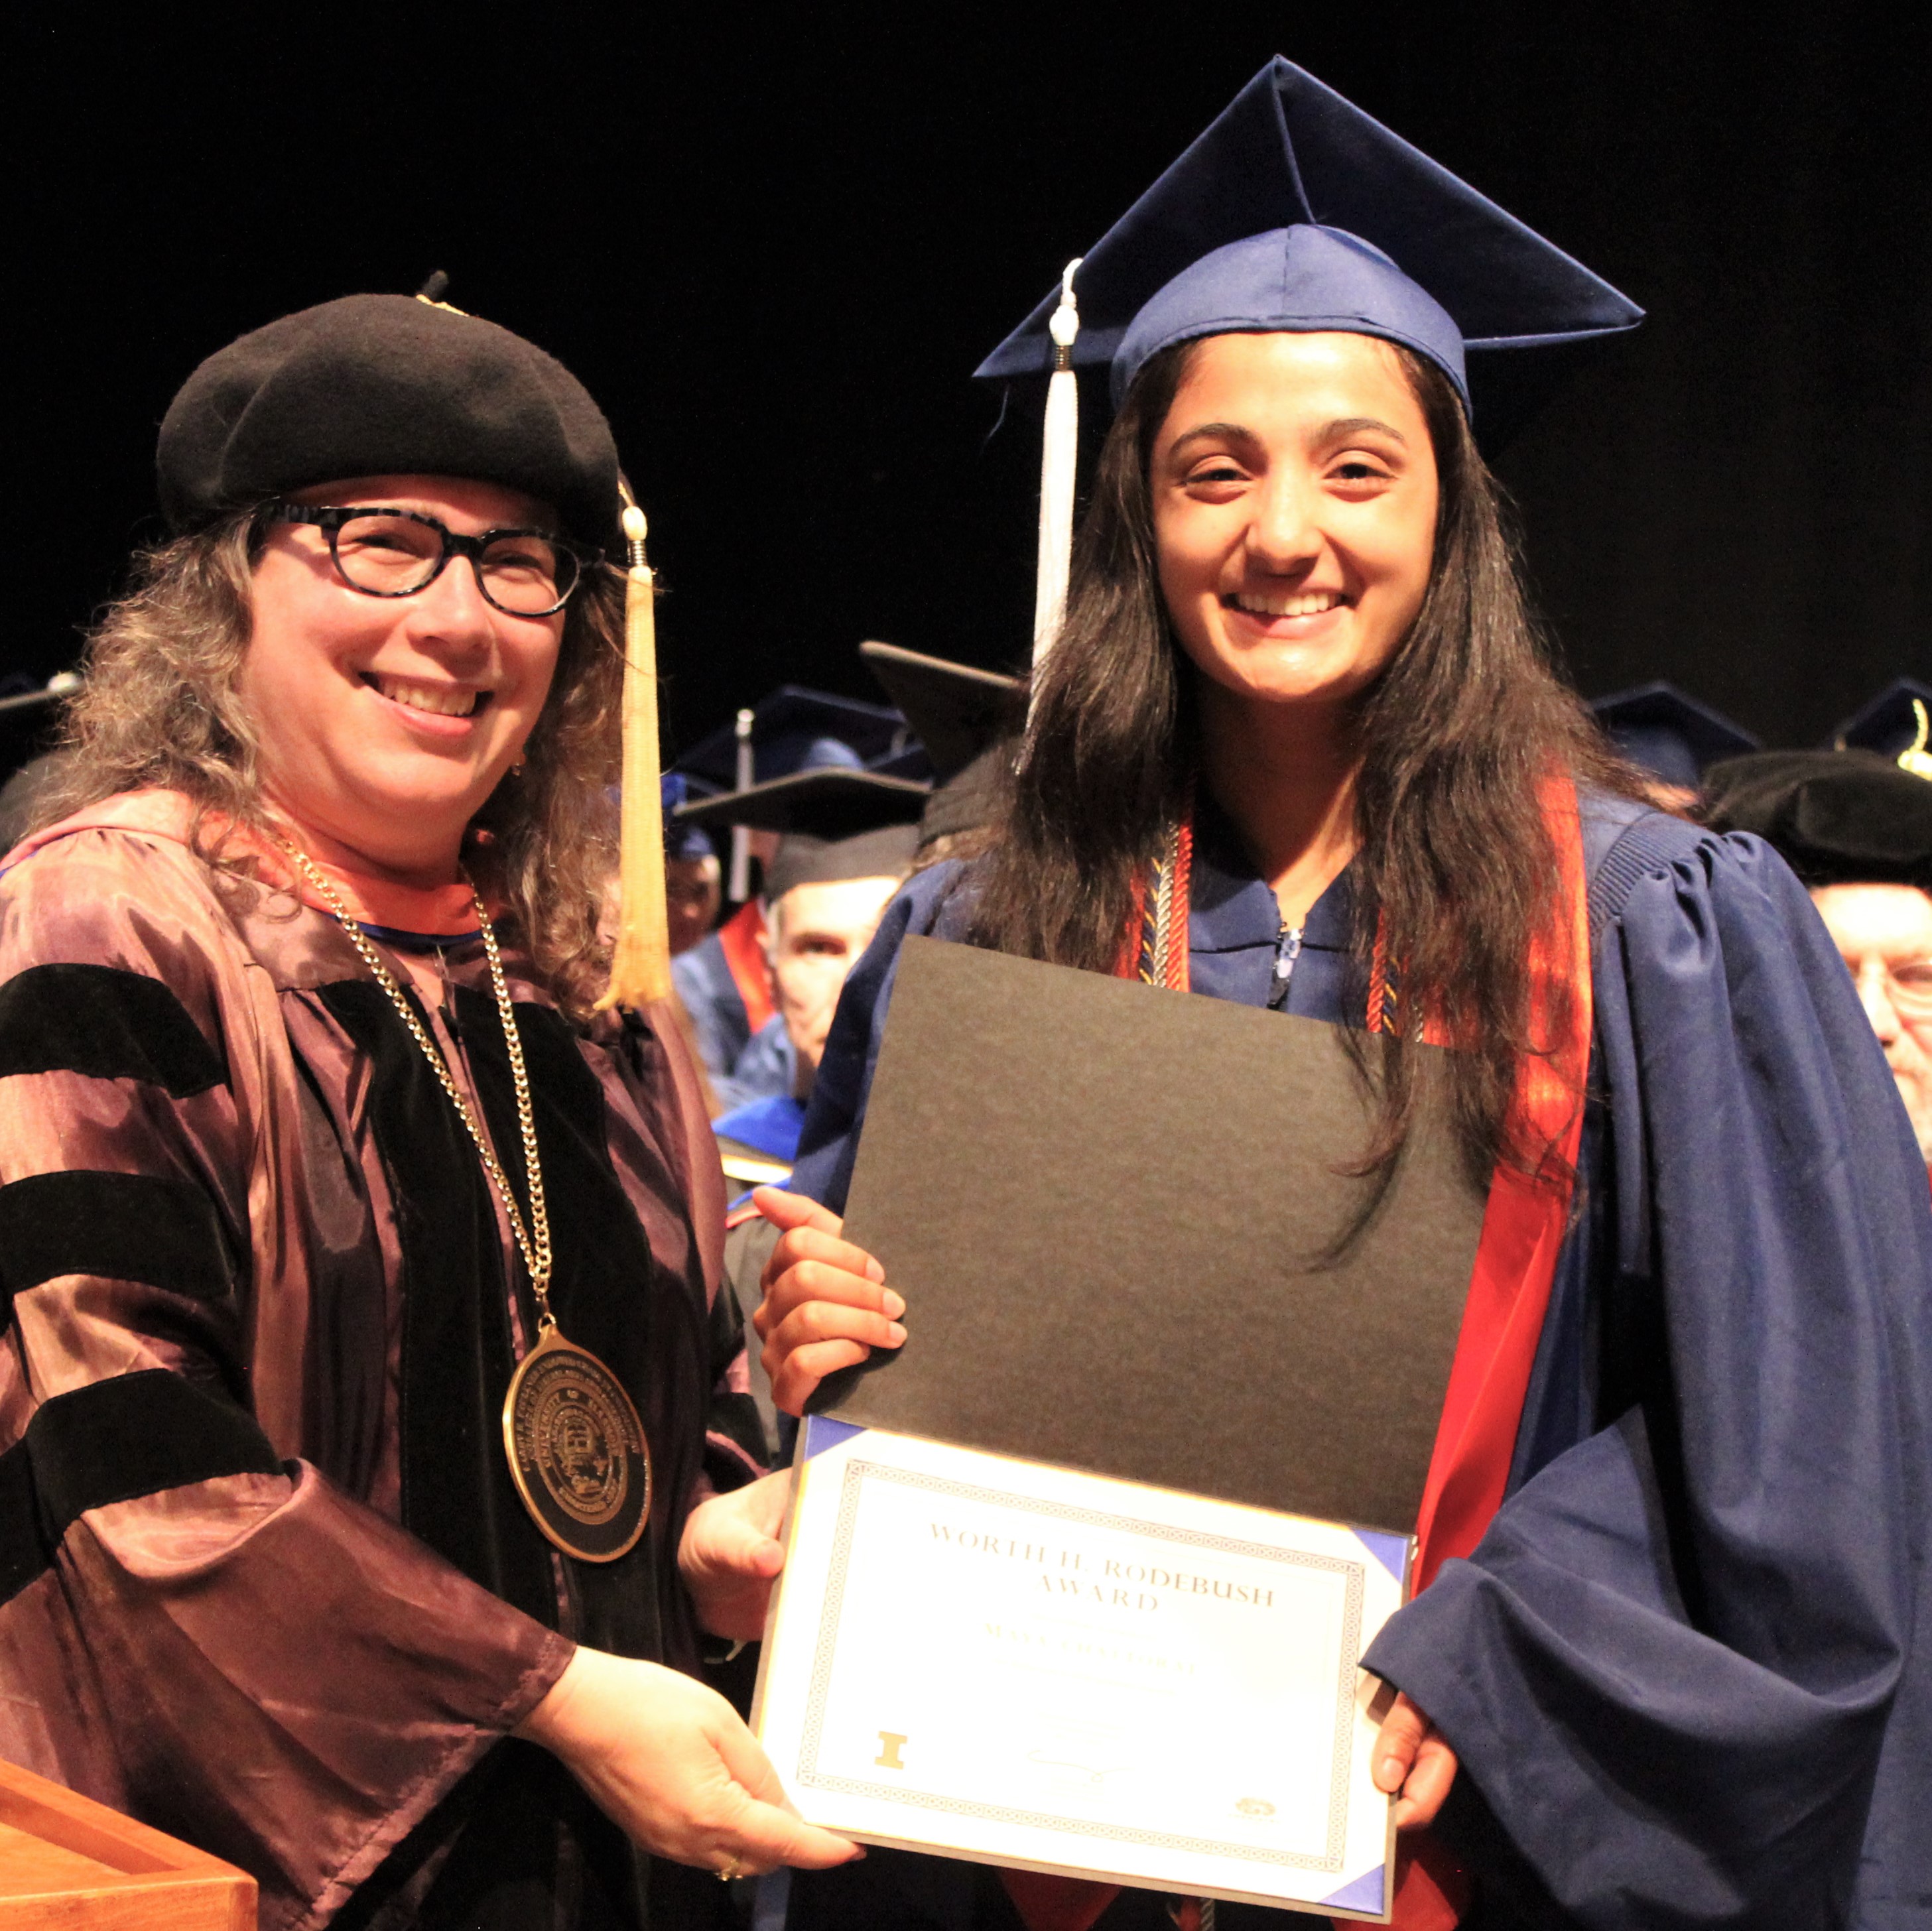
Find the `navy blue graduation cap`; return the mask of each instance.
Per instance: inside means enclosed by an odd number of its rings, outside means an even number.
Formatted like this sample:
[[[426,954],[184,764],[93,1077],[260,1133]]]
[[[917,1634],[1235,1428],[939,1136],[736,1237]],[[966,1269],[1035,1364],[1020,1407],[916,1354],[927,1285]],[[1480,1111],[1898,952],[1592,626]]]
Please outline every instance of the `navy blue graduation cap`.
[[[1922,754],[1927,751],[1925,716],[1932,716],[1932,686],[1912,677],[1899,678],[1837,727],[1832,740],[1836,748],[1864,749],[1894,759],[1916,748]]]
[[[1492,442],[1526,416],[1568,370],[1568,350],[1630,329],[1642,312],[1615,289],[1299,67],[1277,56],[1082,259],[1070,283],[1079,318],[1070,358],[1075,368],[1110,364],[1115,406],[1144,361],[1168,346],[1219,333],[1334,331],[1364,333],[1409,346],[1448,375]],[[989,379],[1048,373],[1057,364],[1050,325],[1062,295],[1056,289],[976,371]]]
[[[660,778],[661,808],[665,859],[694,863],[716,856],[716,849],[707,832],[698,824],[679,822],[675,814],[692,796],[690,785],[682,774],[665,772]]]
[[[1624,757],[1667,782],[1694,791],[1700,787],[1704,773],[1712,763],[1758,750],[1760,740],[1724,716],[1668,682],[1659,680],[1592,700],[1591,708],[1606,734]]]
[[[898,712],[882,706],[799,686],[781,685],[750,707],[752,778],[758,783],[801,771],[826,768],[856,769],[902,748],[907,727]],[[733,724],[713,731],[676,761],[671,769],[708,787],[737,787],[739,733]]]

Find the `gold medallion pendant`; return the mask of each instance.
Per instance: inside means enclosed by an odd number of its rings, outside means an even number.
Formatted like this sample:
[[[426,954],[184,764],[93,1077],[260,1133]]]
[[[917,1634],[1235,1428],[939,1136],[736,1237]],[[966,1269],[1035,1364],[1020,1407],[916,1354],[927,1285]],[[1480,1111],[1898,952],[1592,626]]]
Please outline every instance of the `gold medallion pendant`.
[[[545,1537],[568,1555],[590,1562],[612,1562],[631,1550],[642,1534],[650,1512],[652,1474],[647,1444],[638,1411],[616,1377],[598,1357],[569,1343],[552,1327],[544,1330],[512,1378],[502,1415],[505,1444],[513,1481],[526,1507]]]

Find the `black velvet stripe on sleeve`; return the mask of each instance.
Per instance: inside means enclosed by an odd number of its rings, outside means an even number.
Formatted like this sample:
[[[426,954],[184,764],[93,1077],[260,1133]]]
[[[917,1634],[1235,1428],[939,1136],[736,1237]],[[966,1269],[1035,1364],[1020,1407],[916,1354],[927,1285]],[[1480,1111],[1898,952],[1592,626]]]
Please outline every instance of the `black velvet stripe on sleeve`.
[[[0,1076],[62,1070],[101,1078],[127,1078],[159,1086],[176,1099],[183,1099],[227,1083],[227,1069],[222,1053],[211,1044],[172,991],[159,979],[143,973],[100,964],[46,964],[25,969],[0,986]]]
[[[188,1183],[148,1175],[78,1169],[27,1177],[0,1188],[0,1316],[10,1310],[12,1296],[62,1275],[86,1274],[141,1282],[206,1302],[232,1296],[236,1280],[234,1259],[214,1204],[205,1192]]]
[[[231,1474],[278,1474],[282,1465],[253,1418],[236,1405],[166,1371],[150,1369],[96,1383],[50,1399],[37,1411],[22,1441],[0,1459],[0,1601],[15,1594],[50,1565],[51,1552],[73,1523],[88,1510]]]
[[[27,1445],[24,1440],[0,1456],[0,1603],[4,1603],[45,1570],[48,1561],[39,1522]]]

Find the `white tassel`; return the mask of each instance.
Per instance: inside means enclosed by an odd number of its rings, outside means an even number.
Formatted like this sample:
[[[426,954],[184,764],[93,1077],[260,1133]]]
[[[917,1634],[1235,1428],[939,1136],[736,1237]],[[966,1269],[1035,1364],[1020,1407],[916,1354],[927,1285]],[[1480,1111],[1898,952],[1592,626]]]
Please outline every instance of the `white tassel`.
[[[1048,385],[1044,429],[1033,661],[1036,676],[1058,634],[1064,620],[1070,565],[1078,450],[1078,390],[1070,354],[1079,326],[1072,281],[1081,259],[1076,258],[1063,272],[1061,300],[1049,321],[1049,332],[1055,346],[1054,367]]]
[[[727,896],[731,903],[742,903],[749,895],[750,832],[746,826],[733,827]],[[752,734],[754,718],[752,709],[740,709],[735,721],[736,757],[734,771],[736,788],[742,793],[754,783],[754,768]]]

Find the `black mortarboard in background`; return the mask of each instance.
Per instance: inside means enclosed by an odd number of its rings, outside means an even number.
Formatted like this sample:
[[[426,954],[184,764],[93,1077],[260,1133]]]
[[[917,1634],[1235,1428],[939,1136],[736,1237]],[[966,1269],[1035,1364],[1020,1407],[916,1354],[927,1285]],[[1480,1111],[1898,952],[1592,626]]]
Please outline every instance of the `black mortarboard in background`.
[[[739,826],[782,833],[776,852],[765,871],[764,896],[773,901],[796,885],[903,874],[909,868],[917,843],[916,826],[929,790],[922,784],[861,769],[820,768],[772,780],[740,792],[700,800],[680,810],[680,823]]]
[[[617,451],[607,420],[581,384],[555,359],[508,329],[422,297],[364,294],[340,298],[281,318],[242,336],[204,360],[176,394],[162,424],[156,457],[161,508],[176,531],[196,527],[223,511],[312,485],[388,472],[471,478],[514,489],[554,507],[567,534],[593,546],[615,544],[620,506]]]
[[[1708,772],[1700,814],[1716,830],[1754,832],[1773,846],[1806,884],[1899,883],[1932,890],[1932,780],[1914,775],[1892,760],[1867,750],[1766,751],[1719,763]]]
[[[859,769],[832,766],[800,771],[746,789],[694,800],[679,808],[676,817],[681,825],[745,826],[752,829],[840,838],[881,826],[916,823],[929,792],[926,784]]]
[[[1668,682],[1657,681],[1592,700],[1590,709],[1622,756],[1669,783],[1695,792],[1702,784],[1705,771],[1716,762],[1757,751],[1760,741],[1724,716]]]
[[[1024,725],[1025,685],[1019,679],[875,641],[860,643],[858,652],[926,751],[936,780],[943,784],[962,770],[999,737],[1016,734]]]
[[[779,686],[751,706],[753,778],[757,784],[822,767],[857,769],[904,748],[908,726],[897,711],[801,686]],[[671,767],[708,790],[728,789],[736,785],[738,737],[734,725],[727,724],[711,733],[678,758]]]
[[[1222,333],[1337,330],[1376,336],[1411,346],[1439,366],[1473,406],[1486,442],[1504,438],[1567,373],[1579,346],[1628,330],[1642,312],[1607,283],[1299,67],[1277,56],[1083,257],[1072,279],[1081,325],[1070,352],[1074,367],[1109,366],[1115,406],[1147,358],[1173,343]],[[1056,289],[975,373],[988,379],[1046,374],[1055,364],[1048,325],[1060,298]]]
[[[1916,704],[1932,715],[1932,686],[1910,676],[1897,679],[1839,725],[1832,736],[1834,748],[1863,748],[1894,759],[1917,744],[1923,750],[1922,727]]]
[[[982,829],[994,815],[1010,762],[1012,745],[1024,726],[1026,684],[1021,679],[869,640],[860,645],[860,653],[928,751],[938,782],[920,816],[920,841],[922,847],[940,838]]]

